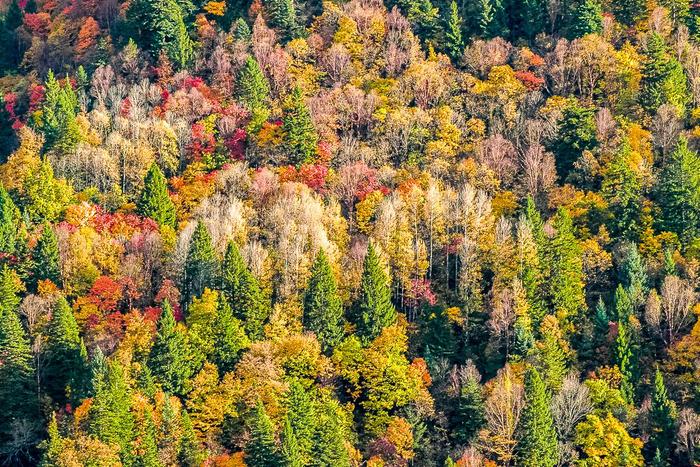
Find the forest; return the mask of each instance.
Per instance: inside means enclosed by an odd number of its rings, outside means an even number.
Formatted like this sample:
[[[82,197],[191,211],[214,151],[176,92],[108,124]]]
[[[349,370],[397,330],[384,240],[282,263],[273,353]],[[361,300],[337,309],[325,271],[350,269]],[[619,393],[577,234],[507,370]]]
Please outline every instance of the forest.
[[[0,465],[55,467],[295,467],[696,466],[700,459],[700,3],[671,0],[0,0]]]

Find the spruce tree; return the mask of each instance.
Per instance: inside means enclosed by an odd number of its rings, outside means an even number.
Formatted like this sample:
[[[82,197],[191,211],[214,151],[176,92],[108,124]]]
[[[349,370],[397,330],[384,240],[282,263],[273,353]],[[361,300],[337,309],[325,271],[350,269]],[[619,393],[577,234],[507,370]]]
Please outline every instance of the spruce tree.
[[[144,187],[136,204],[138,214],[152,219],[161,226],[165,225],[175,229],[176,227],[176,208],[169,196],[166,179],[158,164],[154,162],[149,169],[144,180]]]
[[[139,434],[139,451],[135,459],[134,465],[140,467],[158,467],[162,466],[158,456],[158,448],[155,423],[154,425],[153,417],[149,411],[145,411],[144,423],[138,424]]]
[[[452,0],[450,4],[449,16],[448,16],[445,27],[445,50],[447,54],[452,60],[455,65],[457,66],[462,57],[465,45],[462,33],[462,19],[459,14],[458,7],[456,1]]]
[[[268,81],[254,57],[249,56],[239,73],[238,77],[237,96],[242,103],[251,113],[251,120],[248,127],[250,131],[255,131],[261,127],[264,122],[268,119],[270,112],[267,103],[270,96],[270,87]]]
[[[289,422],[294,433],[300,456],[304,460],[308,462],[314,437],[314,432],[317,421],[316,409],[311,392],[296,379],[290,383],[285,400],[285,406],[287,410],[287,421]]]
[[[71,389],[71,393],[80,386],[83,371],[87,370],[83,358],[81,341],[78,326],[72,311],[65,298],[61,296],[54,305],[51,320],[47,326],[47,333],[46,350],[44,360],[44,373],[43,380],[46,392],[57,402],[65,400],[67,387]]]
[[[638,174],[632,167],[631,161],[632,151],[629,143],[625,138],[605,170],[601,188],[601,192],[608,204],[611,215],[609,224],[611,232],[615,235],[632,239],[638,236],[640,228],[642,190],[642,182]]]
[[[281,438],[282,444],[282,454],[284,461],[284,466],[289,467],[303,467],[305,464],[301,455],[297,439],[292,428],[291,424],[288,419],[285,419]]]
[[[629,296],[625,290],[619,283],[617,288],[616,288],[614,300],[615,308],[615,316],[616,320],[621,320],[626,322],[632,315],[634,311],[632,303]]]
[[[560,207],[554,221],[554,228],[556,232],[551,241],[551,272],[549,281],[551,300],[555,313],[567,320],[575,320],[579,313],[585,305],[584,282],[584,277],[581,250],[578,241],[574,235],[572,221],[567,211]]]
[[[558,451],[557,436],[549,405],[549,399],[544,382],[535,368],[529,366],[525,375],[525,403],[517,428],[519,435],[516,451],[517,465],[528,467],[552,467],[558,464]]]
[[[685,107],[688,101],[688,85],[686,76],[680,63],[668,49],[663,39],[659,34],[654,32],[647,39],[643,60],[641,86],[639,101],[642,107],[650,114],[655,114],[660,106],[667,103],[676,107],[682,115],[685,111]]]
[[[235,22],[233,26],[234,34],[234,38],[239,41],[248,42],[250,41],[252,33],[249,26],[243,18],[244,17],[239,17]]]
[[[55,412],[52,412],[48,427],[48,439],[43,442],[43,448],[44,450],[40,464],[40,467],[51,467],[60,465],[60,456],[63,450],[63,440],[59,432]]]
[[[645,18],[648,13],[646,0],[617,0],[612,4],[615,17],[615,19],[624,25],[630,27],[635,25],[639,21]]]
[[[461,445],[469,445],[476,435],[486,423],[485,412],[485,404],[484,397],[481,386],[475,374],[466,379],[461,386],[459,396],[456,402],[456,407],[452,432],[456,442]]]
[[[60,267],[60,256],[57,237],[54,231],[49,224],[44,224],[42,232],[32,253],[33,265],[33,277],[35,286],[40,281],[49,280],[59,287],[62,286],[61,272]]]
[[[649,290],[645,261],[641,256],[635,243],[631,243],[625,247],[625,256],[622,262],[619,275],[621,284],[623,285],[632,303],[635,307],[642,303],[646,296]]]
[[[45,84],[45,97],[42,106],[41,129],[45,137],[45,148],[55,150],[61,153],[67,153],[74,149],[80,138],[80,132],[76,120],[78,105],[78,99],[68,79],[63,82],[57,80],[52,70],[49,70]]]
[[[358,334],[363,342],[367,344],[379,335],[384,328],[395,323],[397,316],[396,311],[391,301],[391,293],[388,276],[384,270],[379,257],[372,243],[370,243],[366,253],[360,287],[360,292],[355,311],[355,317]]]
[[[201,296],[205,288],[214,289],[218,278],[219,270],[217,255],[212,244],[212,240],[209,232],[206,226],[202,221],[198,221],[191,239],[184,269],[183,300],[183,304],[188,306],[193,298]]]
[[[563,110],[562,117],[559,121],[557,136],[549,146],[555,156],[557,173],[560,179],[564,182],[573,168],[574,164],[582,155],[584,151],[595,149],[598,145],[595,118],[595,107],[583,106],[576,100],[572,100]]]
[[[298,22],[296,8],[294,0],[269,0],[269,8],[271,25],[279,30],[281,37],[284,42],[297,38],[301,36],[302,30]]]
[[[200,467],[205,457],[206,457],[200,446],[193,428],[189,415],[185,409],[183,409],[181,415],[181,426],[182,433],[178,448],[178,460],[180,466],[187,467]]]
[[[604,302],[603,301],[602,297],[599,297],[595,310],[595,314],[593,320],[596,346],[599,350],[599,354],[605,350],[605,345],[607,342],[610,326],[610,318]],[[604,357],[600,357],[604,362]]]
[[[537,368],[546,383],[548,389],[554,392],[560,389],[567,372],[567,361],[566,354],[561,344],[559,335],[549,326],[542,326],[540,331],[541,339],[537,344],[537,352],[536,357]],[[551,316],[547,318],[556,322],[556,318]]]
[[[336,282],[325,252],[321,249],[318,253],[311,270],[311,274],[304,298],[303,326],[307,330],[315,333],[324,350],[329,350],[336,346],[342,340],[344,332],[344,318],[342,301],[339,297]]]
[[[264,334],[264,325],[268,318],[271,310],[260,288],[258,281],[246,265],[235,242],[228,242],[222,266],[222,290],[237,318],[241,320],[247,335],[252,340],[260,340]]]
[[[603,27],[603,18],[601,4],[596,0],[580,0],[571,15],[568,30],[568,35],[571,40],[590,34],[601,34]]]
[[[695,151],[689,150],[687,138],[681,137],[676,147],[662,168],[655,190],[655,197],[660,209],[659,227],[663,230],[678,234],[683,243],[690,242],[700,236],[700,158]]]
[[[184,333],[177,325],[169,302],[166,300],[163,304],[162,314],[157,324],[157,334],[148,361],[148,365],[156,381],[161,384],[165,392],[184,396],[186,382],[196,370],[192,366],[192,361],[189,357],[190,349]]]
[[[478,28],[478,32],[481,37],[488,39],[496,36],[498,33],[495,26],[495,15],[494,0],[478,0],[478,20],[477,24]]]
[[[16,246],[18,233],[18,229],[21,219],[19,210],[8,193],[0,183],[0,252],[12,255],[16,254]]]
[[[245,448],[245,462],[248,467],[278,467],[283,464],[283,460],[275,441],[274,429],[271,421],[265,410],[263,404],[259,401],[253,411],[250,424],[251,437]]]
[[[298,165],[311,162],[315,159],[316,151],[319,138],[315,128],[303,94],[300,87],[296,85],[285,101],[283,108],[284,114],[282,119],[284,136],[283,141],[291,163]]]
[[[669,398],[662,374],[657,368],[655,373],[650,412],[649,416],[651,424],[651,431],[650,435],[649,446],[652,452],[658,451],[662,460],[667,461],[669,456],[672,452],[676,431],[676,413],[675,404]]]
[[[216,317],[214,323],[214,354],[212,360],[217,366],[221,375],[232,370],[242,352],[246,348],[250,345],[250,341],[246,335],[240,320],[234,317],[232,310],[228,302],[224,296],[220,293]]]
[[[308,465],[314,467],[324,467],[328,466],[341,467],[350,467],[350,459],[345,444],[345,433],[339,416],[337,403],[333,401],[329,401],[322,404],[318,412],[318,416],[315,428],[314,439],[310,461]]]
[[[622,380],[620,389],[625,399],[629,403],[634,403],[636,385],[638,381],[638,371],[637,356],[635,346],[632,341],[633,337],[630,332],[628,322],[623,320],[618,322],[618,333],[616,341],[616,362],[622,375]]]

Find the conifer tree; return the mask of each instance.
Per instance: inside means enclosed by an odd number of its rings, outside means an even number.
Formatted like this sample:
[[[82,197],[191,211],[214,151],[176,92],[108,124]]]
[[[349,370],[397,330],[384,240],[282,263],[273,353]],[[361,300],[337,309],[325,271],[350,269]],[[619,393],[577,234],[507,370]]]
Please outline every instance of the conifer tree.
[[[556,233],[551,242],[551,258],[550,291],[552,304],[557,315],[569,320],[574,320],[585,305],[584,284],[584,278],[581,252],[579,243],[574,234],[571,218],[566,210],[560,208],[555,218],[554,225]]]
[[[676,107],[682,115],[685,111],[685,107],[688,101],[688,85],[686,76],[681,65],[674,55],[670,53],[663,39],[658,33],[654,32],[647,39],[643,60],[641,86],[639,101],[643,108],[650,114],[654,114],[662,104],[668,103]]]
[[[495,26],[495,15],[494,0],[479,0],[478,19],[478,33],[484,38],[490,38],[498,35]]]
[[[308,461],[309,459],[314,436],[314,432],[317,421],[316,407],[312,398],[312,393],[296,379],[290,383],[288,391],[286,395],[285,406],[287,410],[287,414],[286,418],[290,425],[294,433],[300,456],[303,460]]]
[[[235,314],[241,321],[249,338],[256,341],[263,337],[263,327],[270,314],[270,308],[260,288],[258,281],[245,264],[237,245],[233,242],[228,242],[222,266],[222,290]]]
[[[177,325],[169,302],[165,300],[163,304],[161,316],[157,324],[157,334],[149,357],[148,364],[155,380],[161,384],[165,392],[180,395],[184,394],[186,381],[192,376],[195,370],[192,366],[192,360],[189,356],[190,349],[184,334]]]
[[[76,118],[78,106],[77,96],[67,78],[64,82],[59,82],[55,77],[53,71],[49,70],[45,84],[45,97],[42,107],[41,128],[45,138],[45,148],[54,149],[62,153],[68,152],[75,148],[80,138],[80,134]]]
[[[214,323],[214,350],[213,361],[217,366],[221,375],[232,370],[234,366],[243,350],[250,345],[250,341],[246,335],[241,322],[233,316],[232,310],[228,302],[222,294],[220,294],[216,317]]]
[[[659,219],[659,227],[664,230],[676,233],[683,242],[689,242],[700,236],[700,158],[695,151],[689,149],[687,139],[681,136],[676,147],[663,167],[656,186],[655,193],[658,204],[661,209],[661,215]]]
[[[48,439],[43,442],[44,452],[40,463],[40,467],[52,467],[60,464],[60,455],[63,450],[63,440],[59,432],[55,412],[52,412],[48,427]]]
[[[450,9],[448,18],[446,22],[445,31],[445,49],[448,55],[456,66],[459,61],[462,57],[465,45],[462,33],[462,19],[459,14],[457,3],[453,0],[450,4]]]
[[[615,19],[624,25],[630,27],[635,25],[639,21],[645,18],[648,13],[646,0],[618,0],[613,5],[613,12],[615,16]]]
[[[580,0],[571,15],[571,19],[568,30],[568,35],[571,40],[590,34],[601,34],[603,27],[603,18],[601,4],[596,0]]]
[[[178,460],[179,464],[185,467],[200,467],[203,461],[204,461],[205,455],[200,446],[193,428],[189,415],[185,409],[183,408],[181,416],[182,435],[181,436],[178,448]]]
[[[629,296],[620,283],[615,292],[614,302],[615,306],[615,318],[618,320],[622,320],[626,322],[632,315],[634,310],[631,302]]]
[[[537,368],[546,383],[548,389],[553,392],[559,390],[567,372],[567,361],[566,354],[561,344],[559,334],[561,332],[544,321],[540,331],[541,339],[537,344]],[[547,319],[552,320],[556,324],[556,318],[550,315]]]
[[[662,460],[666,462],[672,451],[675,438],[675,433],[676,413],[675,404],[669,398],[662,374],[657,367],[655,373],[650,412],[649,416],[651,424],[651,430],[649,443],[649,447],[654,451],[658,452]]]
[[[533,40],[537,35],[545,30],[547,6],[546,2],[539,0],[521,0],[513,5],[518,9],[514,13],[519,16],[517,19],[518,24],[514,36],[522,36],[529,40]]]
[[[267,101],[270,96],[270,87],[268,81],[254,57],[249,56],[239,73],[238,77],[237,96],[243,104],[251,113],[251,121],[248,128],[254,131],[260,128],[267,119],[270,113]]]
[[[558,453],[557,436],[549,405],[549,398],[547,394],[545,385],[536,369],[530,366],[525,373],[525,404],[516,430],[520,434],[516,448],[517,465],[537,467],[552,467],[557,465]]]
[[[158,457],[158,449],[155,423],[154,425],[153,417],[149,411],[145,411],[144,423],[138,424],[139,434],[139,450],[138,455],[135,460],[135,465],[141,467],[159,467],[162,465]]]
[[[32,253],[33,259],[33,277],[35,284],[43,280],[49,280],[59,287],[62,285],[60,265],[60,256],[57,237],[54,231],[49,224],[44,224],[42,232]]]
[[[141,215],[152,219],[161,226],[165,225],[175,229],[176,225],[176,209],[168,194],[167,181],[163,173],[158,164],[154,162],[149,169],[144,180],[144,187],[137,202],[137,212]]]
[[[610,318],[604,302],[601,296],[599,298],[595,309],[595,313],[593,321],[595,334],[595,342],[598,348],[602,349],[607,340],[610,326]]]
[[[17,312],[16,311],[20,303],[19,292],[20,280],[16,273],[6,265],[3,265],[0,271],[0,314],[7,311]]]
[[[638,306],[645,298],[649,290],[645,261],[641,256],[635,243],[632,243],[627,246],[625,256],[620,269],[620,281],[631,300],[633,306]]]
[[[252,415],[250,423],[251,437],[245,448],[245,461],[247,466],[252,467],[277,467],[283,464],[283,459],[275,442],[274,429],[271,421],[265,410],[262,402],[258,401]]]
[[[412,25],[416,35],[426,43],[432,43],[434,40],[440,28],[439,21],[439,10],[436,8],[431,0],[411,0],[408,2],[407,15],[408,19]]]
[[[618,321],[618,333],[616,341],[616,362],[622,375],[622,380],[620,389],[625,399],[628,403],[634,403],[635,389],[637,382],[637,375],[638,369],[636,353],[627,321]]]
[[[3,186],[0,183],[0,252],[11,254],[15,254],[18,232],[18,227],[21,221],[19,210]]]
[[[239,17],[235,22],[233,27],[234,31],[234,39],[245,42],[249,42],[251,38],[252,33],[249,26],[243,18],[244,17]]]
[[[271,25],[278,29],[284,41],[288,41],[301,36],[302,31],[298,22],[296,8],[294,0],[269,0],[269,8]]]
[[[329,350],[336,346],[343,338],[343,323],[344,319],[342,302],[338,294],[336,281],[325,253],[321,248],[318,253],[311,270],[311,274],[304,298],[304,307],[303,324],[305,329],[315,333],[324,350]]]
[[[632,166],[630,159],[632,151],[628,141],[624,139],[605,171],[603,178],[601,189],[602,194],[608,203],[611,214],[610,229],[614,235],[633,239],[637,237],[640,229],[641,201],[642,184],[639,176]]]
[[[550,147],[555,156],[557,173],[561,181],[565,181],[574,164],[582,155],[584,151],[595,149],[598,145],[595,121],[595,108],[581,105],[578,101],[573,100],[563,109],[563,113],[558,125],[558,135]]]
[[[283,119],[284,145],[292,163],[296,165],[311,162],[314,160],[319,139],[303,94],[300,87],[296,86],[289,95],[286,100],[283,108],[284,114]]]
[[[345,437],[344,430],[339,417],[337,403],[333,401],[329,401],[322,404],[318,413],[318,417],[315,429],[313,446],[309,465],[315,467],[329,466],[342,467],[348,467],[351,465],[348,453],[345,444]]]
[[[64,401],[66,394],[66,388],[70,388],[71,392],[80,387],[80,379],[86,363],[83,359],[81,341],[78,326],[72,311],[65,298],[61,296],[54,306],[51,320],[47,327],[47,338],[44,365],[44,374],[43,379],[46,392],[56,401]]]
[[[287,467],[302,467],[305,465],[300,452],[297,440],[291,425],[288,419],[285,419],[281,438],[282,442],[282,455],[284,459],[284,465]]]
[[[455,441],[461,445],[468,445],[486,423],[485,412],[485,404],[483,392],[476,375],[472,375],[462,384],[456,406],[453,433]]]
[[[360,294],[356,305],[355,316],[358,334],[364,343],[368,343],[378,336],[384,328],[393,324],[397,317],[396,311],[391,301],[391,292],[388,278],[384,270],[379,257],[372,243],[370,243],[366,253],[360,287]]]
[[[191,239],[184,269],[183,302],[187,307],[193,298],[201,296],[205,288],[214,288],[218,278],[219,268],[217,256],[213,246],[210,234],[206,226],[202,221],[198,221]]]

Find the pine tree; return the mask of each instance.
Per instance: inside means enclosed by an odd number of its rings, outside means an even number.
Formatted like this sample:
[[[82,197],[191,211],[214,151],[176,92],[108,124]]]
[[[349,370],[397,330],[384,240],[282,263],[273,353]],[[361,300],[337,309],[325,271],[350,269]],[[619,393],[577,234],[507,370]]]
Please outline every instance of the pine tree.
[[[178,448],[178,460],[179,464],[185,467],[200,467],[205,457],[206,457],[200,446],[193,428],[189,415],[185,409],[183,409],[181,416],[182,435],[181,436]]]
[[[315,158],[318,141],[318,135],[314,126],[311,116],[300,87],[296,86],[287,98],[283,106],[284,114],[283,119],[284,145],[292,163],[296,165],[312,162]]]
[[[287,421],[289,422],[294,433],[300,456],[306,461],[308,461],[313,441],[315,428],[317,421],[316,409],[311,392],[295,379],[290,383],[288,392],[286,393],[285,406],[287,410]]]
[[[384,328],[393,324],[397,317],[396,311],[391,301],[391,292],[387,275],[383,268],[378,255],[372,243],[370,243],[367,250],[360,287],[360,294],[356,305],[355,316],[358,334],[364,343],[368,343],[378,336]]]
[[[339,408],[336,402],[330,401],[322,404],[318,412],[318,417],[314,434],[314,439],[310,461],[308,465],[314,467],[324,467],[328,466],[341,467],[348,467],[351,465],[348,453],[345,444],[345,433],[338,412]]]
[[[72,391],[80,386],[80,381],[82,374],[86,369],[82,354],[82,349],[78,326],[72,311],[65,298],[61,296],[54,306],[51,320],[47,326],[47,338],[44,365],[44,374],[43,378],[46,392],[57,402],[65,400],[67,387]]]
[[[213,246],[210,234],[206,226],[202,221],[198,221],[191,239],[184,269],[183,302],[187,307],[193,298],[201,296],[205,288],[213,289],[217,280],[219,271],[219,266],[217,256]]]
[[[344,332],[343,322],[344,318],[342,302],[338,294],[336,282],[325,252],[321,249],[317,255],[311,270],[311,274],[304,298],[304,305],[303,324],[305,329],[315,333],[324,350],[329,350],[336,346],[342,340]]]
[[[651,405],[649,417],[651,422],[651,430],[649,444],[650,448],[660,453],[660,457],[666,462],[672,452],[676,431],[675,425],[676,421],[676,413],[675,404],[669,398],[662,374],[657,368],[655,373],[654,384],[651,401]]]
[[[243,350],[250,345],[250,341],[246,335],[241,322],[233,316],[232,310],[228,302],[222,294],[220,294],[216,317],[214,323],[214,354],[212,360],[217,366],[221,375],[232,370],[234,366]]]
[[[248,336],[252,340],[258,340],[262,338],[264,333],[263,327],[270,314],[270,307],[262,293],[258,281],[245,264],[237,245],[233,242],[228,242],[222,266],[222,290],[235,314],[242,322]]]
[[[456,66],[462,57],[465,45],[462,33],[462,18],[460,17],[456,1],[452,0],[450,7],[449,16],[446,22],[445,29],[445,49],[447,54],[452,60]]]
[[[612,4],[613,8],[613,12],[616,20],[628,27],[634,26],[637,22],[645,18],[648,13],[646,0],[618,0]]]
[[[485,404],[483,392],[477,377],[468,377],[461,386],[459,395],[456,405],[454,420],[454,426],[451,431],[456,442],[461,445],[469,445],[472,440],[486,423],[485,412]]]
[[[302,458],[297,441],[296,437],[292,428],[291,424],[288,419],[285,419],[281,438],[282,442],[282,455],[284,459],[284,466],[289,467],[303,467],[305,464]]]
[[[154,162],[149,169],[144,180],[144,187],[137,202],[137,213],[142,216],[149,217],[162,226],[164,225],[176,229],[176,208],[169,196],[166,179],[158,164]]]
[[[700,236],[700,158],[695,151],[690,150],[686,139],[681,136],[676,147],[663,167],[657,183],[655,191],[657,203],[661,209],[661,215],[659,219],[659,228],[678,234],[683,243],[689,242]]]
[[[553,316],[549,316],[543,323],[540,330],[541,339],[537,344],[537,368],[546,383],[548,389],[554,392],[560,389],[567,372],[567,357],[560,341],[560,333],[556,320]]]
[[[278,467],[283,464],[283,460],[276,445],[273,426],[271,421],[265,410],[263,404],[259,401],[254,410],[250,422],[251,438],[245,448],[245,462],[248,467]]]
[[[1,183],[0,185],[0,252],[13,255],[16,251],[16,247],[18,232],[18,227],[21,221],[19,210]]]
[[[32,253],[33,259],[33,277],[35,285],[40,281],[49,280],[59,287],[62,285],[60,266],[60,256],[57,237],[54,231],[48,223],[43,226],[42,232]]]
[[[574,320],[585,305],[584,284],[584,278],[581,252],[579,243],[574,234],[571,218],[566,210],[560,208],[555,218],[554,225],[556,233],[551,242],[551,273],[549,277],[551,301],[557,315],[567,320]]]
[[[478,21],[478,31],[481,36],[485,38],[489,38],[494,37],[498,34],[495,27],[495,14],[493,2],[495,0],[479,0]]]
[[[157,325],[157,334],[149,357],[148,364],[154,377],[162,386],[165,392],[184,396],[186,381],[194,374],[195,370],[192,366],[192,361],[189,356],[190,349],[183,331],[177,325],[171,307],[167,300],[163,304],[162,313]]]
[[[608,337],[610,326],[610,319],[604,302],[601,296],[599,298],[595,309],[595,313],[593,321],[595,334],[595,341],[597,348],[603,350]]]
[[[603,27],[603,18],[601,4],[596,0],[580,0],[577,5],[572,14],[568,30],[568,35],[571,40],[590,34],[601,34]]]
[[[549,406],[549,398],[547,394],[545,385],[536,369],[530,366],[525,373],[525,404],[516,430],[520,434],[516,448],[517,465],[523,466],[544,467],[557,465],[558,453],[557,436]]]
[[[688,101],[688,85],[686,76],[681,65],[674,55],[670,53],[662,37],[657,33],[652,33],[647,40],[643,59],[641,86],[639,101],[643,108],[650,114],[654,114],[662,104],[668,103],[676,107],[681,114],[685,113],[685,107]]]
[[[239,41],[248,42],[250,41],[252,33],[249,26],[243,18],[244,17],[239,17],[235,22],[233,27],[234,31],[234,38]]]

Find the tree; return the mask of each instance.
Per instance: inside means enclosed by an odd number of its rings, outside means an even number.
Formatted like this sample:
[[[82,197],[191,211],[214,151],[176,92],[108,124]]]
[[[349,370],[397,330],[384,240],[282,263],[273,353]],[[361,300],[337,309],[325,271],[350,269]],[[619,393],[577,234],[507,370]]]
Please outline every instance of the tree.
[[[355,317],[358,334],[366,345],[377,337],[385,327],[392,325],[396,321],[397,313],[391,301],[391,292],[388,278],[384,270],[379,257],[371,242],[368,247],[361,280],[359,297],[356,303]]]
[[[675,405],[669,398],[662,374],[657,367],[655,373],[650,412],[649,416],[651,424],[651,430],[649,444],[650,452],[658,453],[662,460],[666,462],[672,451],[675,438],[676,430],[675,424],[677,415]]]
[[[344,333],[344,318],[342,302],[338,294],[336,282],[325,252],[321,249],[317,255],[311,270],[311,276],[304,297],[304,307],[303,324],[305,329],[315,333],[325,351],[331,349],[342,340]]]
[[[144,417],[144,422],[138,425],[138,431],[139,445],[135,465],[141,467],[159,467],[162,465],[158,457],[158,449],[156,433],[156,429],[153,418],[150,411],[146,411]]]
[[[263,327],[270,314],[270,308],[260,288],[258,281],[248,268],[243,259],[237,246],[234,242],[228,242],[222,266],[222,290],[236,316],[241,320],[248,336],[252,340],[259,340],[264,336]]]
[[[45,148],[54,149],[62,153],[66,153],[74,149],[80,138],[80,134],[76,118],[78,106],[78,99],[68,79],[62,83],[56,80],[52,70],[49,70],[45,84],[45,98],[42,106],[41,129],[45,137]]]
[[[461,445],[468,445],[486,423],[485,412],[485,405],[484,396],[479,381],[479,376],[474,367],[474,371],[470,372],[460,386],[459,391],[454,418],[454,425],[451,431],[455,441]]]
[[[214,334],[214,350],[213,361],[217,366],[221,374],[232,371],[242,351],[250,345],[250,341],[246,335],[240,320],[234,317],[232,310],[228,302],[221,293],[219,297],[217,311],[213,326]]]
[[[144,180],[144,187],[137,202],[137,211],[140,215],[151,218],[161,226],[165,225],[175,229],[176,227],[176,208],[169,196],[166,179],[158,164],[154,162],[149,169]]]
[[[301,458],[307,463],[310,458],[311,450],[314,440],[314,434],[317,421],[316,407],[312,395],[313,393],[303,386],[299,380],[295,379],[290,384],[286,395],[285,404],[287,411],[286,419],[292,428]]]
[[[625,399],[629,403],[634,403],[635,389],[638,378],[638,374],[637,355],[632,342],[627,320],[622,319],[618,323],[618,335],[616,341],[616,362],[622,375],[622,380],[620,389]]]
[[[643,302],[649,290],[645,261],[641,256],[635,243],[632,243],[626,246],[626,253],[620,269],[619,275],[621,284],[623,285],[633,305],[637,306]]]
[[[298,166],[304,163],[314,162],[318,141],[318,135],[315,128],[303,94],[300,87],[296,85],[285,101],[283,108],[284,113],[283,118],[284,145],[292,163]]]
[[[642,441],[631,437],[622,423],[608,412],[604,417],[593,414],[587,416],[586,420],[576,427],[575,443],[581,450],[584,456],[578,463],[584,467],[595,467],[602,466],[609,467],[625,465],[630,466],[644,466],[644,460],[641,454]]]
[[[245,461],[247,466],[252,467],[276,467],[283,465],[283,461],[275,441],[274,431],[272,423],[261,401],[259,401],[253,411],[250,424],[251,437],[245,448]]]
[[[33,277],[35,284],[43,280],[49,280],[59,287],[62,285],[60,265],[60,255],[57,236],[49,224],[43,226],[42,232],[32,253],[33,258]]]
[[[323,402],[319,410],[318,418],[315,428],[312,451],[309,465],[315,467],[331,466],[344,467],[350,467],[350,461],[348,452],[345,446],[345,433],[338,412],[339,408],[337,402],[333,401]]]
[[[80,381],[86,368],[82,353],[82,347],[77,323],[70,307],[64,297],[59,297],[53,309],[51,320],[47,327],[47,338],[43,380],[45,384],[46,392],[57,402],[63,401],[67,394],[72,394],[80,385]]]
[[[585,107],[579,104],[578,101],[572,100],[563,110],[562,117],[559,122],[557,137],[550,146],[550,150],[555,154],[556,167],[559,178],[565,181],[575,162],[580,158],[584,151],[594,150],[598,145],[595,121],[595,109],[591,107]]]
[[[676,107],[680,115],[685,114],[685,107],[688,101],[688,88],[687,79],[681,64],[669,51],[661,35],[653,32],[647,39],[643,60],[641,86],[639,101],[641,105],[649,114],[654,114],[662,104],[670,104]]]
[[[299,37],[302,31],[298,23],[295,3],[294,0],[269,0],[269,8],[271,25],[275,27],[280,31],[282,39],[286,41]]]
[[[670,156],[663,167],[654,191],[656,199],[661,211],[658,221],[660,229],[676,233],[684,243],[689,242],[700,236],[700,157],[688,147],[688,140],[681,136],[675,149]]]
[[[205,224],[200,219],[197,224],[191,239],[184,269],[183,302],[187,307],[194,297],[201,296],[205,288],[214,288],[218,277],[219,269],[217,256],[213,246],[210,234]]]
[[[571,218],[565,209],[560,208],[554,220],[554,228],[556,232],[551,241],[550,252],[551,257],[550,289],[551,301],[558,318],[562,320],[575,320],[581,309],[585,306],[584,279],[581,250],[579,243],[574,234]]]
[[[193,428],[189,415],[185,409],[183,409],[181,415],[182,434],[180,438],[177,457],[180,465],[187,467],[200,467],[205,457],[206,457],[200,446]]]
[[[582,37],[588,34],[601,34],[603,27],[603,22],[602,9],[600,3],[596,0],[580,0],[571,15],[568,31],[569,38],[573,39]]]
[[[602,194],[608,203],[611,216],[609,224],[613,235],[630,238],[637,238],[640,228],[642,183],[638,174],[632,167],[630,158],[631,150],[629,143],[624,140],[612,160],[605,169],[601,189]]]
[[[465,45],[462,33],[462,19],[459,14],[457,3],[453,0],[450,4],[449,16],[446,22],[445,29],[445,50],[455,64],[457,64],[462,57]]]
[[[525,405],[518,426],[519,438],[516,450],[516,454],[518,465],[527,466],[557,466],[558,454],[557,437],[549,404],[549,398],[547,394],[545,385],[535,367],[528,367],[525,376]]]
[[[157,334],[149,356],[148,365],[154,377],[162,386],[165,392],[184,396],[186,381],[195,373],[196,369],[192,367],[192,360],[189,355],[190,349],[183,331],[176,323],[171,306],[167,300],[163,303],[161,316],[157,324]]]
[[[270,112],[267,103],[270,96],[270,87],[268,81],[254,57],[249,56],[240,71],[238,77],[237,96],[251,113],[251,121],[248,128],[254,131],[260,128],[269,116]]]
[[[613,6],[613,12],[617,20],[624,25],[630,27],[634,26],[639,21],[645,18],[648,14],[647,7],[647,2],[644,0],[619,0]]]
[[[285,419],[281,438],[282,442],[282,455],[284,459],[284,465],[287,467],[303,467],[305,464],[300,453],[300,452],[296,437],[288,419]]]
[[[21,221],[19,210],[3,186],[0,183],[0,252],[11,254],[15,254],[16,250],[16,244],[18,240],[18,227]]]
[[[632,316],[634,309],[631,301],[629,296],[620,283],[615,292],[614,302],[615,306],[615,319],[618,320],[627,322],[628,319]]]

